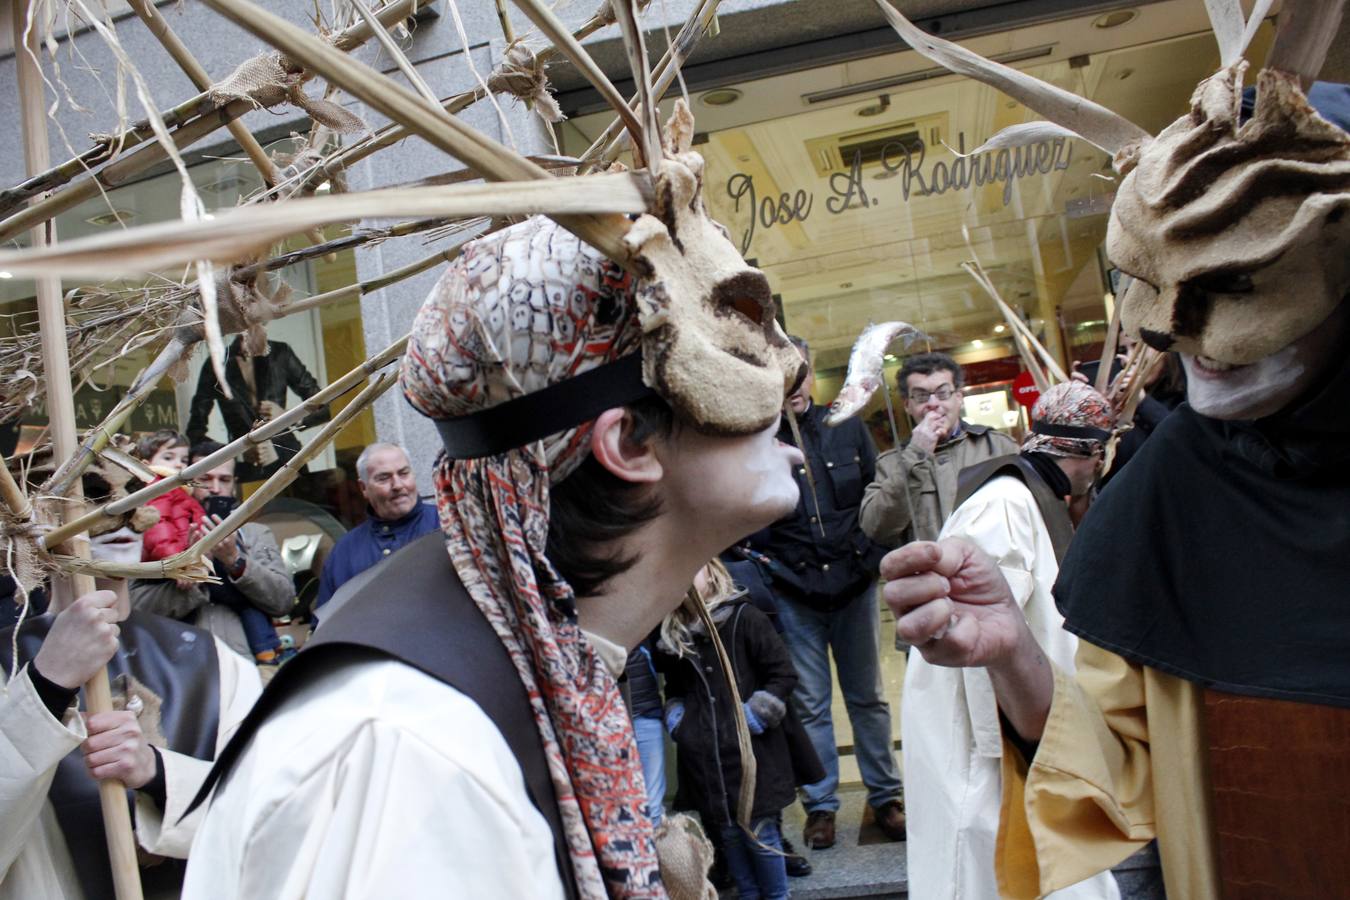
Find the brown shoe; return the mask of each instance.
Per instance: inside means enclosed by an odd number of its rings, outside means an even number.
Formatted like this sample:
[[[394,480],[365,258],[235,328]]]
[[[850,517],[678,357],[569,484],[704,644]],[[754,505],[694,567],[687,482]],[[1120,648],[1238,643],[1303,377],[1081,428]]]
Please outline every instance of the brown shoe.
[[[906,817],[902,801],[898,799],[892,799],[873,809],[876,823],[887,837],[892,841],[906,841]]]
[[[836,840],[835,831],[835,812],[823,810],[809,812],[803,831],[803,842],[808,849],[825,849],[833,846]]]

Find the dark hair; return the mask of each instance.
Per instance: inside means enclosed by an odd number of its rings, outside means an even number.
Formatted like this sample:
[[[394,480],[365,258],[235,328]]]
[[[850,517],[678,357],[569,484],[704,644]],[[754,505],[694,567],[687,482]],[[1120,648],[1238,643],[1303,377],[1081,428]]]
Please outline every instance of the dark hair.
[[[136,457],[143,461],[148,461],[163,448],[168,447],[188,446],[188,439],[182,434],[171,429],[161,429],[144,436],[136,443]]]
[[[810,358],[810,348],[808,342],[799,336],[795,335],[787,335],[788,340],[796,347],[809,362]]]
[[[217,441],[210,439],[204,439],[191,446],[189,453],[189,464],[194,463],[222,449],[225,445]]]
[[[661,505],[648,486],[621,480],[590,455],[573,473],[551,488],[549,532],[546,549],[548,559],[579,596],[593,595],[609,579],[628,570],[637,561],[635,556],[620,556],[610,545],[662,513]],[[652,396],[626,407],[634,420],[628,439],[638,443],[671,436],[675,427],[674,413],[665,401]]]
[[[897,387],[902,396],[908,397],[908,378],[911,374],[928,375],[944,370],[952,373],[953,387],[959,390],[964,387],[964,375],[961,366],[949,355],[938,352],[929,352],[911,356],[906,359],[896,377]]]

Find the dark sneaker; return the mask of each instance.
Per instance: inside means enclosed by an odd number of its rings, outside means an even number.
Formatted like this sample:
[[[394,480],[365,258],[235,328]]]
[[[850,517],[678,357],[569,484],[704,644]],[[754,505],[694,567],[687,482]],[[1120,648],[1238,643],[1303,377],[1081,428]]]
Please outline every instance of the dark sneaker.
[[[808,849],[825,849],[833,846],[835,842],[835,811],[817,810],[809,813],[803,830],[803,842]]]
[[[892,799],[873,809],[877,824],[885,835],[892,841],[906,841],[906,817],[902,801],[898,799]]]
[[[813,870],[809,861],[795,851],[795,848],[785,836],[781,838],[782,848],[785,855],[785,862],[786,874],[790,877],[805,877],[811,875]]]

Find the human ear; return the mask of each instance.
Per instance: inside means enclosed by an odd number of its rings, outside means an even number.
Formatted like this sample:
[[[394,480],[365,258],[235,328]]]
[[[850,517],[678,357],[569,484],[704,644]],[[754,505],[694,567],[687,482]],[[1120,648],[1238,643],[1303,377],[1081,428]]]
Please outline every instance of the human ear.
[[[634,483],[654,483],[659,481],[663,474],[663,468],[654,449],[654,439],[639,443],[632,440],[631,435],[634,423],[631,414],[623,408],[612,408],[604,412],[595,420],[590,438],[592,454],[603,467],[621,480]]]

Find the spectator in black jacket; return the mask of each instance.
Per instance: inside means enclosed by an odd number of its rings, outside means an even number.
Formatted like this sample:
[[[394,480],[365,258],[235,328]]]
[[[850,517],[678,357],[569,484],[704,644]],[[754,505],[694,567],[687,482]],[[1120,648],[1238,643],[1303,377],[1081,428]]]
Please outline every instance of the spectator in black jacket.
[[[802,495],[794,513],[746,539],[746,546],[769,560],[761,566],[770,575],[783,636],[799,679],[792,698],[827,774],[824,779],[803,789],[803,802],[808,815],[802,838],[807,847],[819,849],[833,846],[837,808],[838,757],[831,713],[832,690],[831,649],[853,730],[857,761],[878,825],[891,840],[904,840],[903,787],[892,750],[890,710],[882,692],[878,651],[879,615],[876,587],[879,562],[885,550],[862,534],[857,522],[864,489],[875,475],[876,449],[863,423],[856,417],[834,428],[824,425],[826,410],[811,402],[812,373],[789,400],[798,419],[804,454],[814,482],[813,492],[804,465],[796,473]],[[778,435],[780,441],[796,444],[786,423]],[[809,349],[799,337],[794,340],[809,362]]]
[[[226,381],[232,396],[226,397],[209,360],[203,363],[191,405],[186,434],[190,443],[195,444],[207,438],[208,421],[213,405],[218,405],[231,442],[246,434],[260,421],[270,420],[284,412],[288,389],[303,400],[317,394],[321,387],[288,344],[268,340],[266,354],[250,357],[244,353],[243,340],[239,335],[229,347],[225,368]],[[299,450],[300,444],[294,432],[286,431],[244,456],[235,475],[241,483],[266,478],[276,471]],[[329,421],[330,411],[326,406],[301,420],[297,428],[308,428]]]

